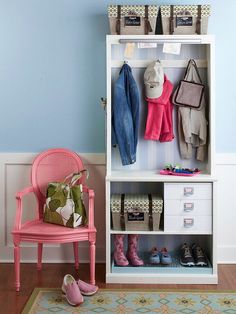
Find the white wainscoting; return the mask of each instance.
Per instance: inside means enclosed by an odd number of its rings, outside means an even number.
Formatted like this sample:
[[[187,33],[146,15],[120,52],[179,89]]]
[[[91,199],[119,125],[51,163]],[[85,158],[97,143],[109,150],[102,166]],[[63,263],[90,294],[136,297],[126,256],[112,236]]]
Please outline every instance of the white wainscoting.
[[[234,182],[236,175],[236,154],[216,154],[216,173],[218,181],[217,192],[218,196],[217,213],[218,226],[217,230],[218,256],[218,263],[236,263],[236,204],[235,200],[236,196],[236,182]]]
[[[30,172],[32,160],[37,155],[33,153],[0,153],[0,213],[1,217],[0,222],[0,262],[13,262],[13,250],[11,234],[15,213],[15,193],[30,184]],[[236,263],[236,206],[235,204],[236,186],[233,179],[236,178],[236,154],[216,154],[216,169],[218,181],[218,263]],[[96,226],[98,231],[97,236],[97,248],[96,252],[97,256],[97,262],[105,262],[105,154],[81,154],[86,167],[90,172],[89,185],[94,188],[96,195],[95,212]],[[73,262],[73,258],[72,245],[67,244],[63,245],[48,245],[44,247],[43,262]],[[32,244],[22,243],[21,258],[21,262],[36,262],[36,246]],[[32,195],[25,199],[24,204],[24,219],[33,217],[34,213],[32,210],[35,201]],[[81,263],[88,261],[88,247],[86,241],[80,244],[79,254]]]
[[[13,262],[13,249],[11,231],[14,221],[16,204],[15,199],[16,192],[30,185],[30,172],[32,162],[36,155],[33,153],[0,153],[0,218],[0,262]],[[105,154],[80,154],[84,162],[85,168],[89,170],[90,175],[88,181],[88,185],[95,190],[96,203],[95,204],[95,218],[97,230],[97,243],[96,258],[97,262],[104,262],[105,258],[105,196]],[[43,254],[43,262],[73,262],[73,254],[72,245],[67,244],[61,245],[44,245]],[[29,243],[21,243],[21,262],[36,262],[36,245]],[[23,219],[28,219],[34,217],[35,200],[33,195],[25,197],[24,204]],[[82,262],[88,261],[88,246],[86,242],[81,242],[79,250],[80,260]]]

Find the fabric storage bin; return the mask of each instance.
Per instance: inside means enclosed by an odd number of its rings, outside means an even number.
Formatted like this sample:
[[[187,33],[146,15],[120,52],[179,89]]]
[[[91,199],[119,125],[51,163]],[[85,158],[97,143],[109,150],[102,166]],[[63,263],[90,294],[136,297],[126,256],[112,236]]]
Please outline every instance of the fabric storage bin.
[[[154,5],[108,5],[108,14],[110,27],[110,31],[112,35],[134,35],[155,34],[156,22],[157,17],[158,13],[158,6]]]
[[[160,222],[161,214],[163,210],[163,200],[161,196],[156,194],[117,194],[113,194],[111,197],[111,209],[113,228],[115,230],[140,231],[158,231],[160,227]]]
[[[207,34],[208,22],[208,18],[210,15],[210,5],[162,5],[161,8],[161,16],[162,22],[163,34],[172,34],[176,35],[187,34]]]

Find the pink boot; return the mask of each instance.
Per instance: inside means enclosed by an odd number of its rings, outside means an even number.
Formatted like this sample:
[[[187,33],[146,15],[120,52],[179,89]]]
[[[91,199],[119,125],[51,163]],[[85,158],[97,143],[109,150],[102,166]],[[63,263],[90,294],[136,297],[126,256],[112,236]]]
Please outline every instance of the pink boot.
[[[129,265],[129,263],[127,259],[124,254],[124,235],[118,234],[116,235],[114,235],[114,260],[116,265],[119,266],[125,266]]]
[[[126,255],[128,260],[132,266],[143,266],[144,264],[144,262],[138,257],[137,253],[138,235],[129,234],[128,237],[128,250]]]

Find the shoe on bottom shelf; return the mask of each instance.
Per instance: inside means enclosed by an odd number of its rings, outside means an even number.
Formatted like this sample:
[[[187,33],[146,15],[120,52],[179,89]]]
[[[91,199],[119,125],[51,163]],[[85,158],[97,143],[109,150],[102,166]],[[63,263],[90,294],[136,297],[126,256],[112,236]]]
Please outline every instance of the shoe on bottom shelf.
[[[170,265],[172,262],[172,258],[170,254],[168,252],[166,248],[162,248],[161,253],[160,251],[161,255],[161,259],[160,257],[161,263],[161,264],[166,265]]]
[[[192,251],[195,262],[195,265],[198,266],[206,266],[208,265],[206,256],[204,252],[201,247],[197,244],[193,244],[192,247]]]
[[[64,276],[62,287],[62,292],[64,292],[68,303],[73,306],[78,306],[82,304],[84,300],[79,287],[74,277],[69,274],[68,274]]]
[[[194,259],[191,252],[190,247],[185,243],[184,243],[181,248],[180,251],[180,264],[184,266],[194,266],[195,264]]]
[[[157,247],[153,247],[151,250],[150,256],[149,260],[150,264],[159,264],[160,262],[160,258],[159,253]]]
[[[78,280],[77,283],[82,295],[87,296],[91,296],[95,294],[98,290],[98,286],[90,284],[87,283],[81,280]]]

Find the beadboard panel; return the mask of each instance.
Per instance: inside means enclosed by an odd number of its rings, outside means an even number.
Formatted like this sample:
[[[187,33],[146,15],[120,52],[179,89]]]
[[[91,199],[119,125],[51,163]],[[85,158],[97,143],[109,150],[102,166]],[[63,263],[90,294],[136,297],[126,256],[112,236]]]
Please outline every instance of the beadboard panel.
[[[30,185],[30,174],[32,162],[36,155],[33,153],[2,153],[0,156],[0,176],[1,180],[0,191],[0,212],[1,216],[0,225],[0,261],[9,262],[13,262],[13,248],[11,232],[14,222],[16,206],[15,196],[17,192]],[[80,154],[84,162],[85,167],[89,170],[90,175],[88,181],[88,185],[95,190],[95,218],[97,230],[97,261],[104,261],[105,251],[104,243],[105,241],[105,211],[104,198],[105,192],[104,188],[105,182],[105,154]],[[72,245],[68,244],[58,245],[51,244],[44,246],[43,257],[43,262],[73,262],[73,254]],[[36,201],[33,194],[24,197],[23,205],[23,221],[31,219],[35,216]],[[35,262],[37,254],[36,246],[32,243],[21,243],[21,262]],[[81,263],[89,260],[88,242],[81,242],[79,251]]]
[[[235,188],[236,166],[236,154],[216,154],[216,171],[217,171],[216,175],[218,179],[218,184],[217,189],[218,193],[217,198],[217,207],[218,223],[217,230],[218,262],[221,263],[236,263],[236,248],[235,225],[236,217],[235,194]]]
[[[37,155],[33,153],[0,153],[0,212],[1,216],[0,223],[0,262],[13,262],[13,248],[11,234],[15,213],[15,196],[16,192],[29,185],[30,172],[32,160]],[[216,172],[218,180],[218,229],[218,246],[218,263],[236,263],[236,245],[235,230],[236,212],[234,202],[235,202],[234,179],[236,176],[236,154],[216,154]],[[96,195],[95,212],[96,226],[98,230],[97,237],[97,262],[105,262],[105,192],[104,188],[105,176],[105,154],[81,154],[86,167],[90,172],[89,185],[94,188]],[[61,245],[45,245],[43,257],[44,262],[73,262],[73,256],[72,245],[66,244]],[[21,260],[25,262],[36,262],[36,246],[29,243],[22,243]],[[32,218],[34,214],[35,201],[33,195],[26,197],[24,204],[24,219]],[[80,244],[80,259],[82,263],[88,261],[88,247],[86,242]]]

